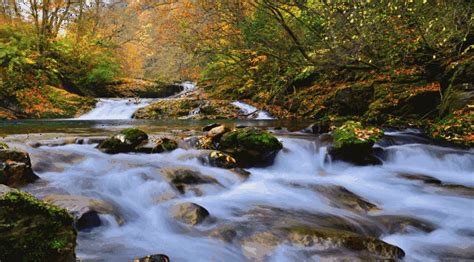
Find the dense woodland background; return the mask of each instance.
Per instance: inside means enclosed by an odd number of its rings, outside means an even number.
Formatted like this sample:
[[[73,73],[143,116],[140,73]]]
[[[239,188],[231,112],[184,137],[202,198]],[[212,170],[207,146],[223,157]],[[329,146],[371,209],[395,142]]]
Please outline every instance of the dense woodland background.
[[[188,80],[197,81],[210,96],[231,100],[238,99],[258,104],[280,118],[305,118],[336,121],[351,118],[379,124],[428,127],[433,137],[456,141],[473,141],[472,123],[474,27],[473,2],[464,0],[442,1],[429,0],[353,1],[277,0],[204,1],[182,0],[171,1],[131,0],[0,0],[0,94],[1,118],[61,117],[77,114],[78,107],[94,105],[91,97],[100,96],[100,89],[108,85],[140,79],[165,83]]]

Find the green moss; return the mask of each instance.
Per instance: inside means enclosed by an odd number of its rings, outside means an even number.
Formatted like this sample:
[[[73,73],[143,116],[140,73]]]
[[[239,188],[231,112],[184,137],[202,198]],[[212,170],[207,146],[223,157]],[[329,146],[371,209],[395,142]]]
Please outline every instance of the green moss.
[[[244,147],[248,149],[260,151],[273,150],[279,150],[283,147],[280,141],[276,137],[265,131],[259,129],[253,128],[245,128],[224,134],[220,141],[219,147],[225,149],[233,148],[238,147]]]
[[[224,134],[220,140],[218,149],[230,155],[236,159],[239,166],[243,167],[256,166],[263,166],[271,164],[279,150],[283,148],[282,144],[276,137],[265,131],[255,128],[244,128],[229,132]]]
[[[6,144],[2,142],[0,142],[0,150],[3,149],[9,149],[9,146]]]
[[[153,152],[159,152],[157,153],[166,152],[172,151],[178,148],[178,143],[174,140],[167,138],[162,138],[158,140],[154,149],[153,148]]]
[[[99,144],[98,148],[102,151],[106,153],[112,153],[110,154],[119,153],[132,152],[136,150],[138,146],[139,146],[148,139],[148,135],[143,131],[139,129],[135,128],[127,128],[116,134],[108,138]]]
[[[74,253],[76,233],[73,227],[73,217],[68,214],[66,210],[46,203],[41,201],[27,193],[17,191],[13,191],[3,195],[0,199],[0,233],[0,260],[11,261],[65,261],[74,258]]]
[[[123,134],[127,140],[129,140],[133,142],[140,143],[143,141],[148,139],[148,135],[143,131],[137,128],[128,128],[121,131],[120,134]]]
[[[383,131],[377,128],[371,127],[364,128],[360,122],[351,121],[347,121],[340,127],[334,130],[332,134],[335,142],[335,148],[341,148],[348,145],[361,144],[366,145],[370,145],[370,147],[383,136]]]
[[[472,127],[474,122],[474,110],[470,110],[469,108],[465,108],[467,109],[457,111],[433,123],[429,129],[429,133],[432,138],[436,139],[450,142],[456,144],[469,147],[473,145],[474,143],[473,131]]]

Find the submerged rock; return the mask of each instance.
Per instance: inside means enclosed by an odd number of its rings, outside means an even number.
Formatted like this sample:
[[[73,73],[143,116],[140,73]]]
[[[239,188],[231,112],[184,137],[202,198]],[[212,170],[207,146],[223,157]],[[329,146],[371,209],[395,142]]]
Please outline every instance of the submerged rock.
[[[397,246],[391,245],[381,240],[371,237],[360,235],[350,232],[339,231],[319,228],[310,228],[301,227],[297,228],[292,228],[288,229],[290,242],[294,244],[306,247],[314,247],[319,250],[344,249],[352,251],[361,252],[371,256],[376,259],[399,259],[405,256],[405,254],[403,250]]]
[[[177,205],[172,208],[172,213],[173,217],[187,224],[194,225],[200,224],[201,223],[209,216],[209,212],[203,207],[194,203],[188,202],[184,203],[182,203]]]
[[[185,168],[169,168],[161,170],[161,171],[167,181],[176,188],[179,192],[183,194],[190,189],[194,191],[196,185],[207,184],[219,184],[215,178],[208,176],[204,175],[198,171],[193,170]]]
[[[323,195],[331,201],[331,205],[341,208],[350,210],[354,212],[358,212],[363,213],[380,209],[376,205],[371,203],[354,193],[341,186],[337,186],[333,185],[334,186],[315,186],[314,190]]]
[[[225,242],[229,243],[233,241],[236,238],[237,234],[235,227],[236,226],[230,225],[222,225],[224,226],[219,226],[219,227],[209,232],[209,236],[214,238],[219,239]]]
[[[137,151],[137,148],[148,140],[148,135],[143,131],[139,129],[135,128],[127,128],[112,136],[108,138],[99,144],[97,148],[103,152],[111,154],[120,153],[124,153]]]
[[[74,222],[76,229],[81,231],[90,229],[103,225],[98,214],[108,214],[114,216],[118,224],[124,224],[123,218],[118,215],[113,206],[101,200],[81,196],[61,195],[48,195],[43,200],[49,203],[59,207],[64,208],[74,217]]]
[[[448,194],[463,195],[469,197],[474,197],[474,188],[463,185],[443,183],[442,181],[436,178],[427,175],[417,174],[398,174],[399,177],[410,180],[419,181],[423,182],[425,184],[430,185],[439,189],[440,193],[444,194]]]
[[[66,210],[46,203],[37,199],[30,194],[0,187],[0,261],[75,261],[76,232],[73,227],[73,218],[68,214]]]
[[[256,261],[265,261],[267,257],[271,256],[277,246],[283,244],[304,247],[306,251],[311,251],[323,257],[336,253],[340,259],[351,261],[355,258],[364,258],[365,261],[382,260],[397,260],[401,258],[405,255],[403,250],[397,247],[375,238],[340,230],[321,228],[307,227],[303,226],[301,227],[294,227],[282,228],[270,231],[265,231],[257,233],[245,238],[241,241],[242,249],[245,256],[251,260]]]
[[[154,255],[150,255],[142,258],[132,260],[134,261],[132,262],[170,262],[170,261],[169,257],[163,254],[158,254]]]
[[[231,155],[237,160],[237,164],[241,167],[263,166],[267,166],[272,164],[277,154],[283,147],[282,143],[274,136],[267,132],[257,128],[242,128],[231,132],[225,133],[220,140],[218,148],[222,151]]]
[[[382,224],[386,230],[386,233],[390,234],[403,233],[409,233],[410,228],[413,228],[423,232],[429,233],[436,229],[435,225],[427,221],[422,220],[417,218],[401,216],[391,215],[380,215],[372,217],[377,221]]]
[[[20,151],[8,149],[0,149],[0,184],[4,184],[8,186],[17,187],[33,182],[39,178],[37,175],[35,175],[32,169],[31,161],[28,153]]]
[[[381,164],[380,160],[372,156],[373,150],[373,146],[383,135],[383,131],[377,128],[372,127],[364,128],[360,122],[348,121],[346,123],[332,132],[334,140],[334,145],[328,149],[329,155],[335,160],[341,160],[353,163],[358,165],[375,164]]]

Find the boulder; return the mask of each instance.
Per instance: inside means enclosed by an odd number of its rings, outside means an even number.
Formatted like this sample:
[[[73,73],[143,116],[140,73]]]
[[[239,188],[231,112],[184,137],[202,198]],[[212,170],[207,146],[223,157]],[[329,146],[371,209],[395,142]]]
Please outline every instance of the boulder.
[[[114,216],[118,224],[123,224],[124,222],[123,218],[118,215],[113,206],[101,200],[81,196],[63,195],[50,195],[42,199],[46,202],[65,209],[74,217],[74,224],[77,230],[82,231],[86,231],[91,229],[103,225],[98,214],[108,214]]]
[[[178,144],[175,140],[164,137],[157,140],[156,143],[155,147],[154,147],[152,152],[156,153],[169,152],[174,150],[178,148]]]
[[[400,259],[405,256],[404,251],[400,248],[375,238],[361,235],[350,232],[319,228],[298,227],[288,229],[289,233],[289,239],[292,244],[307,247],[315,247],[319,250],[334,250],[343,249],[361,253],[365,255],[371,255],[374,259],[389,260],[395,260]]]
[[[203,207],[199,205],[189,202],[185,202],[187,203],[182,203],[177,205],[172,208],[172,213],[173,217],[182,222],[191,225],[196,225],[201,223],[209,216],[209,212]]]
[[[170,261],[169,257],[163,254],[158,254],[154,255],[150,255],[142,258],[132,260],[134,261],[132,262],[170,262]]]
[[[340,160],[350,162],[357,165],[378,164],[382,162],[373,156],[372,157],[373,150],[373,146],[383,135],[383,131],[377,128],[371,127],[364,128],[360,122],[347,121],[340,127],[334,130],[332,134],[334,141],[334,145],[329,148],[328,151],[333,160]]]
[[[188,149],[193,149],[204,150],[202,149],[209,150],[215,150],[216,146],[212,139],[206,136],[192,136],[179,141],[178,146],[179,148]]]
[[[270,255],[272,254],[278,245],[284,242],[284,239],[272,232],[261,232],[250,236],[242,240],[241,243],[242,252],[249,260],[258,262],[263,261]]]
[[[162,173],[167,181],[172,185],[182,194],[183,194],[190,189],[195,190],[197,185],[206,184],[219,184],[215,178],[208,176],[204,175],[198,171],[186,168],[167,168],[161,170]]]
[[[135,128],[127,128],[112,136],[108,138],[99,144],[97,148],[105,153],[113,154],[120,153],[135,152],[139,146],[145,143],[148,139],[148,135],[143,131],[139,129]]]
[[[354,193],[341,186],[331,185],[333,186],[323,186],[319,185],[314,187],[314,190],[321,194],[325,197],[330,200],[332,206],[348,210],[359,213],[365,213],[371,211],[380,210],[377,206],[371,203]]]
[[[76,232],[73,226],[73,217],[64,209],[49,204],[39,200],[29,194],[15,190],[7,189],[3,185],[0,189],[4,193],[0,193],[0,261],[75,261]]]
[[[257,128],[244,128],[240,129],[237,129],[231,132],[225,133],[220,140],[218,149],[230,155],[236,159],[237,163],[240,167],[267,166],[272,164],[277,154],[283,147],[282,143],[274,136],[267,132]]]
[[[426,221],[416,218],[403,216],[391,215],[380,215],[371,217],[384,226],[384,231],[388,234],[397,234],[410,233],[410,228],[418,230],[426,233],[430,233],[436,229],[436,226],[430,222]]]
[[[229,128],[226,127],[222,125],[215,127],[207,132],[207,137],[211,139],[213,141],[218,141],[222,136],[224,134],[230,131]]]
[[[209,232],[209,236],[214,238],[219,239],[225,242],[230,243],[236,238],[237,234],[235,227],[236,226],[230,225],[222,225],[224,226],[219,226],[219,227]]]
[[[37,175],[35,175],[32,169],[31,161],[28,153],[20,151],[8,149],[0,149],[0,184],[4,184],[8,186],[17,187],[33,182],[39,178]]]
[[[235,159],[231,156],[222,152],[218,151],[213,151],[208,154],[208,155],[204,162],[210,165],[210,166],[222,168],[229,169],[237,168],[237,163]]]

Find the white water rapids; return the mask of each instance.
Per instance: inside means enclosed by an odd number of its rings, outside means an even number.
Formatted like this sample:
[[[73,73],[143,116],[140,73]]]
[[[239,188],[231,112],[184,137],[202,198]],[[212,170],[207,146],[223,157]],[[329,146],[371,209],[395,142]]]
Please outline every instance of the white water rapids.
[[[137,110],[146,106],[153,102],[156,99],[146,99],[124,98],[100,98],[95,108],[89,112],[76,119],[83,120],[118,120],[131,119],[133,115]]]
[[[436,229],[429,233],[419,231],[414,228],[403,234],[384,234],[381,239],[402,248],[406,253],[405,261],[438,261],[447,254],[473,253],[474,243],[474,199],[470,196],[440,190],[419,181],[402,178],[398,174],[423,174],[439,179],[444,183],[474,186],[474,151],[465,151],[418,144],[389,146],[385,148],[387,156],[383,165],[358,167],[343,162],[325,163],[325,147],[320,148],[317,139],[281,138],[285,147],[278,155],[274,164],[266,168],[252,168],[250,177],[244,181],[228,170],[204,166],[195,158],[187,158],[199,151],[179,149],[170,153],[158,154],[128,154],[108,155],[100,152],[91,145],[70,145],[55,147],[42,147],[29,150],[32,158],[38,162],[50,160],[62,167],[38,174],[46,182],[26,189],[41,197],[53,193],[80,195],[101,199],[113,204],[126,221],[121,227],[107,216],[101,217],[107,224],[87,233],[79,233],[77,252],[80,259],[101,259],[105,261],[129,261],[133,258],[160,253],[167,254],[173,261],[248,261],[243,254],[238,242],[228,243],[210,237],[205,233],[220,225],[244,224],[248,227],[258,229],[260,225],[255,222],[248,222],[243,215],[258,206],[269,206],[291,211],[298,210],[318,214],[328,214],[362,221],[373,215],[400,215],[418,218],[434,224]],[[161,170],[167,167],[185,167],[195,169],[218,180],[220,185],[205,185],[202,196],[188,193],[166,201],[159,201],[174,190],[162,177]],[[324,196],[310,189],[315,185],[341,185],[377,206],[382,210],[369,212],[365,217],[347,210],[330,206]],[[174,204],[187,201],[194,202],[206,208],[211,213],[212,221],[193,227],[184,226],[170,216],[170,207]],[[274,252],[268,261],[319,261],[318,254],[309,255],[291,246],[282,246]]]
[[[275,119],[275,118],[271,116],[268,112],[261,110],[251,105],[238,101],[232,103],[232,104],[240,109],[245,115],[250,115],[247,117],[259,120],[266,120]]]
[[[132,119],[133,114],[139,109],[150,105],[152,102],[160,100],[158,99],[132,98],[99,98],[97,104],[95,108],[89,112],[75,119],[82,120],[121,120]],[[196,84],[192,82],[184,82],[180,85],[184,88],[181,92],[168,98],[161,98],[164,99],[170,99],[177,98],[188,93],[193,91],[196,87]]]

